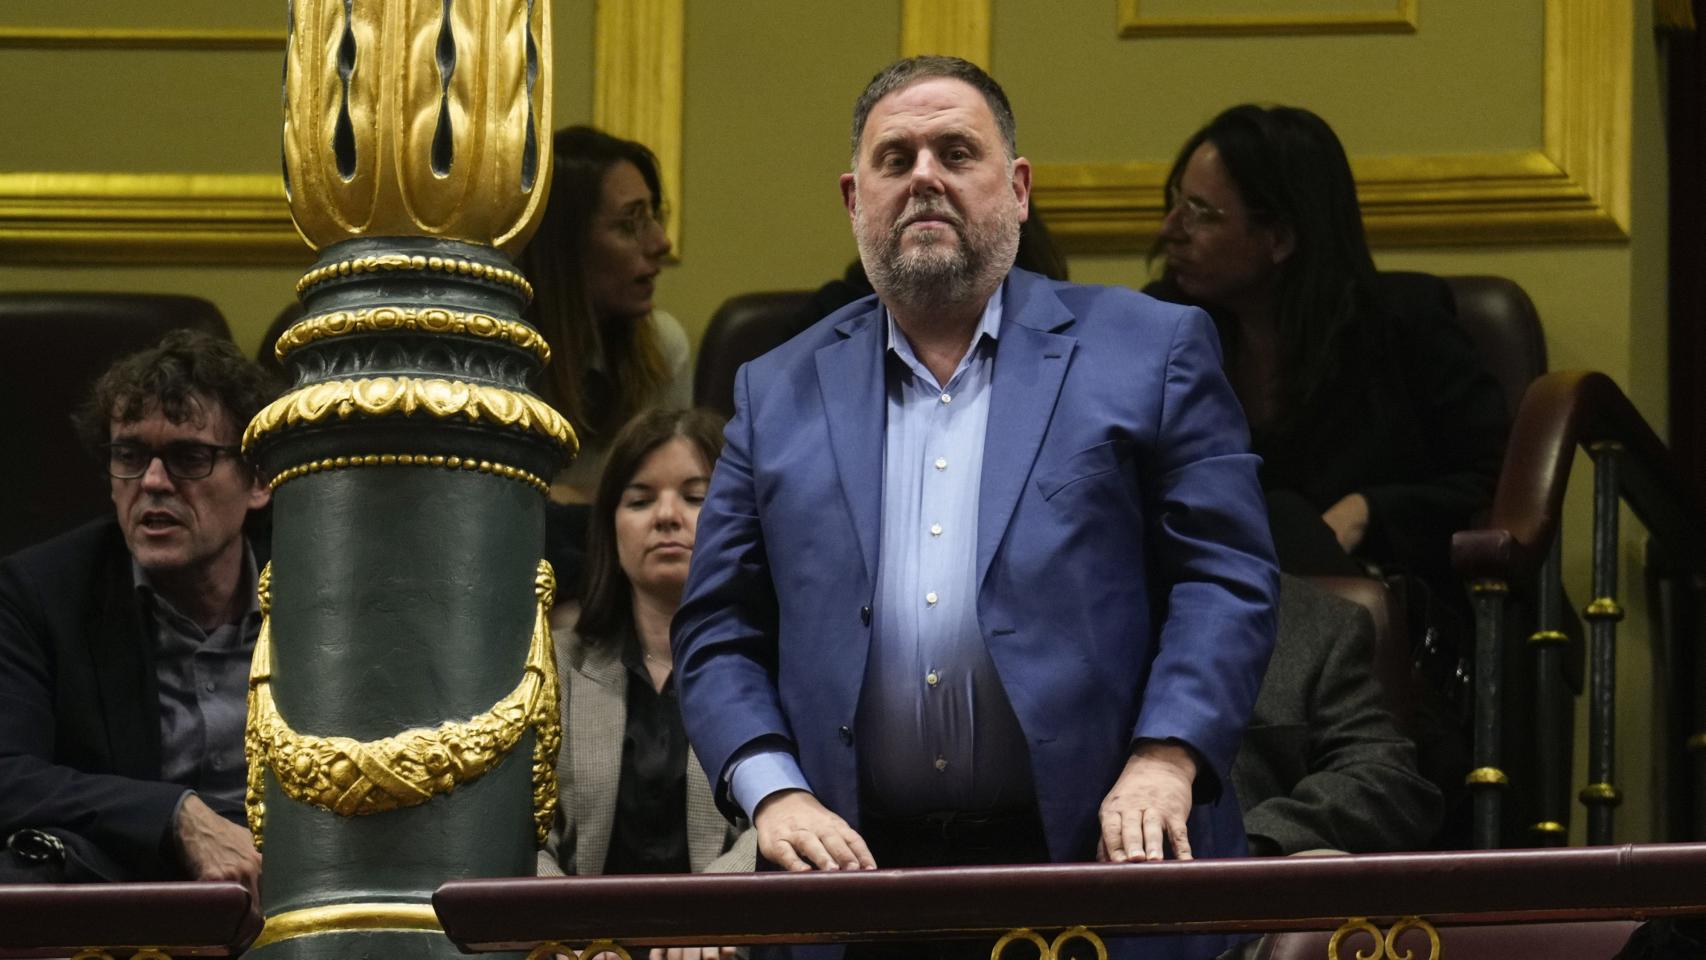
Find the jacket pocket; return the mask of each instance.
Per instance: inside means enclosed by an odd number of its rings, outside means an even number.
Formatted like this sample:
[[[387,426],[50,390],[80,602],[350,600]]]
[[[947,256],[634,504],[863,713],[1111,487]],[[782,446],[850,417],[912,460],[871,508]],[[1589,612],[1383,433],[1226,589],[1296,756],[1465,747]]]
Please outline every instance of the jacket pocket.
[[[1035,483],[1044,500],[1051,500],[1062,490],[1079,482],[1118,471],[1131,469],[1134,453],[1134,444],[1128,439],[1115,439],[1100,443],[1080,451],[1051,466],[1037,476]]]

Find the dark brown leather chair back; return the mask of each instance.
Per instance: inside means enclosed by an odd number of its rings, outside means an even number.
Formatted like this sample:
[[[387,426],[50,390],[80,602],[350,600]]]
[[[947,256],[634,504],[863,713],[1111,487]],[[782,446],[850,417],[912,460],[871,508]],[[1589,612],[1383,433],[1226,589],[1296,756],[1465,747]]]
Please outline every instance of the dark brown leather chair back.
[[[784,342],[797,331],[793,327],[796,315],[811,297],[811,292],[800,290],[742,294],[725,301],[712,317],[701,343],[694,377],[694,403],[718,411],[732,418],[734,379],[740,365],[758,357]]]
[[[161,294],[55,293],[0,293],[0,433],[12,463],[0,475],[0,557],[44,539],[111,509],[107,479],[78,442],[69,418],[94,381],[114,360],[155,343],[168,329],[193,327],[230,339],[225,319],[213,304],[197,297]]]
[[[1515,958],[1568,958],[1572,960],[1610,960],[1617,955],[1640,923],[1632,920],[1613,920],[1454,927],[1439,929],[1440,949],[1432,952],[1425,931],[1412,928],[1395,937],[1396,954],[1374,949],[1367,933],[1353,933],[1341,942],[1337,956],[1382,956],[1445,957],[1455,960],[1511,960]],[[1325,932],[1295,932],[1272,935],[1257,954],[1258,960],[1316,960],[1330,956],[1328,947],[1332,934]]]
[[[1547,355],[1543,331],[1534,305],[1524,290],[1513,281],[1503,277],[1466,275],[1442,277],[1452,290],[1459,322],[1475,343],[1482,360],[1504,391],[1508,415],[1513,417],[1524,392],[1531,382],[1547,371]]]

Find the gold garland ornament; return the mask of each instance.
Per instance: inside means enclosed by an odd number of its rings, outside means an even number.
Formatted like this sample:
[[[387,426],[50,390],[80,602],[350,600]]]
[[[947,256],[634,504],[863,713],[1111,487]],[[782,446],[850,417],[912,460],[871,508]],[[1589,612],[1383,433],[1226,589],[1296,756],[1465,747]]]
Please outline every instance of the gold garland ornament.
[[[561,735],[557,678],[548,614],[554,600],[555,580],[550,563],[541,559],[536,576],[537,615],[523,676],[514,690],[482,714],[463,722],[447,721],[435,729],[415,728],[375,741],[299,734],[278,712],[271,689],[270,562],[259,577],[258,590],[263,622],[253,655],[249,685],[245,751],[249,767],[245,809],[257,850],[263,846],[265,770],[271,769],[282,792],[290,798],[343,816],[369,815],[416,806],[483,776],[503,760],[530,726],[535,733],[531,773],[536,843],[543,845],[553,821],[558,791],[555,768]]]
[[[357,310],[343,310],[307,317],[288,328],[275,345],[274,354],[281,362],[291,353],[314,342],[354,334],[406,330],[437,334],[452,334],[504,341],[532,353],[543,363],[550,362],[550,348],[541,335],[527,324],[479,313],[456,311],[438,307],[420,308],[384,306]]]
[[[578,452],[578,440],[568,422],[545,402],[529,394],[459,381],[402,377],[385,377],[369,379],[329,381],[313,384],[291,392],[267,405],[249,423],[242,440],[243,451],[247,453],[260,438],[283,428],[317,423],[330,419],[346,420],[353,416],[379,417],[424,415],[438,419],[463,418],[470,422],[485,421],[539,435],[572,453]]]
[[[1429,951],[1426,960],[1439,960],[1441,953],[1441,940],[1435,927],[1423,918],[1407,915],[1398,919],[1384,934],[1366,917],[1351,917],[1333,933],[1328,944],[1328,960],[1342,960],[1341,945],[1346,938],[1356,933],[1366,933],[1372,941],[1372,950],[1366,953],[1359,950],[1354,953],[1355,960],[1415,960],[1413,950],[1398,951],[1397,941],[1401,934],[1411,929],[1421,930],[1428,939]]]
[[[1024,942],[1034,946],[1038,954],[1038,960],[1059,960],[1063,949],[1068,943],[1080,940],[1090,945],[1098,960],[1108,960],[1108,953],[1105,944],[1097,934],[1084,925],[1075,925],[1060,932],[1051,943],[1029,927],[1011,930],[998,939],[991,950],[991,960],[1001,960],[1010,945],[1019,942]]]

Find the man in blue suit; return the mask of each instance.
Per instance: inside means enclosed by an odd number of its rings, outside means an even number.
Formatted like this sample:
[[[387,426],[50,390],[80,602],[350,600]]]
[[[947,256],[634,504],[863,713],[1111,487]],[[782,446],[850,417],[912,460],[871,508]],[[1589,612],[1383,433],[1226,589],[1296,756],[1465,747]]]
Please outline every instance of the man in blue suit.
[[[1063,284],[1011,268],[1031,183],[1004,92],[982,69],[951,57],[902,60],[874,78],[855,107],[853,171],[840,178],[843,196],[876,297],[855,302],[739,372],[735,414],[699,520],[693,566],[673,635],[685,726],[726,812],[751,815],[764,859],[789,870],[1104,859],[1119,862],[1243,854],[1244,834],[1228,773],[1271,650],[1277,576],[1246,426],[1222,367],[1208,316],[1126,290]]]

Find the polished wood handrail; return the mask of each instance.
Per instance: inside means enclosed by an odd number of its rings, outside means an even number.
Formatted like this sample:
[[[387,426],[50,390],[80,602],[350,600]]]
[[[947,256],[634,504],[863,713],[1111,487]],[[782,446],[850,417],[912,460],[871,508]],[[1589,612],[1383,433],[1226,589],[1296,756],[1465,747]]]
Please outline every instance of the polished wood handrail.
[[[136,948],[154,948],[172,956],[236,956],[259,934],[262,923],[246,886],[227,882],[164,882],[158,883],[0,884],[0,958],[67,957],[89,948],[120,952]]]
[[[1539,377],[1527,390],[1514,420],[1490,515],[1481,528],[1455,534],[1451,553],[1458,571],[1470,579],[1495,579],[1517,584],[1531,581],[1556,533],[1575,450],[1611,442],[1622,446],[1621,495],[1678,567],[1706,573],[1706,517],[1681,479],[1668,450],[1620,388],[1606,374],[1588,371],[1560,371]]]
[[[1334,929],[1350,917],[1421,916],[1438,925],[1626,918],[1706,913],[1706,843],[1541,850],[1249,859],[1148,864],[921,869],[859,872],[454,881],[439,888],[432,900],[447,935],[465,951],[524,949],[543,942],[585,943],[609,937],[627,945],[801,943],[1002,933],[1018,927],[1052,930],[1083,924],[1101,935],[1190,931]]]

